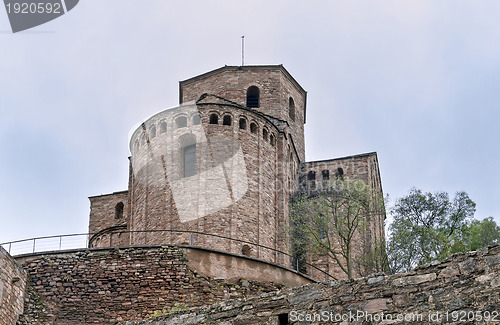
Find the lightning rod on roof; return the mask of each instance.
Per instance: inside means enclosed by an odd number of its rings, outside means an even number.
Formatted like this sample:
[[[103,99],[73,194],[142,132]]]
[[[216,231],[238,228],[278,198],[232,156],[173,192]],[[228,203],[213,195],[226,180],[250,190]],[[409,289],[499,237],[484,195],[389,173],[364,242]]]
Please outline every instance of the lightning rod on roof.
[[[241,65],[244,66],[244,37],[246,36],[242,35],[241,37],[242,41],[242,61]]]

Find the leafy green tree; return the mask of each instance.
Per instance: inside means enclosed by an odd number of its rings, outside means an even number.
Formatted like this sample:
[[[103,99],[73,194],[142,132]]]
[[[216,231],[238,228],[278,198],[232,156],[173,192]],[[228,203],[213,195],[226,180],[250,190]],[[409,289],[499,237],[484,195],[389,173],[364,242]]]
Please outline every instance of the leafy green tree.
[[[474,250],[491,245],[500,244],[500,228],[493,219],[492,216],[481,221],[475,219],[471,224],[469,228],[469,243],[468,250]]]
[[[354,181],[340,178],[329,183],[320,191],[312,193],[299,192],[292,200],[290,216],[292,244],[292,249],[301,262],[305,261],[305,251],[312,251],[320,255],[325,255],[334,260],[339,267],[349,279],[353,278],[355,265],[354,257],[357,253],[359,257],[365,253],[371,254],[369,245],[364,241],[365,237],[368,218],[376,214],[385,214],[383,203],[369,187],[359,180]]]
[[[387,250],[391,271],[395,273],[409,271],[419,265],[431,262],[433,260],[440,260],[452,253],[460,251],[466,251],[468,247],[467,240],[469,233],[469,229],[475,210],[475,204],[465,192],[457,192],[452,201],[446,192],[430,193],[425,193],[417,189],[412,189],[408,195],[398,200],[392,211],[393,221],[389,228],[389,240],[387,244]]]

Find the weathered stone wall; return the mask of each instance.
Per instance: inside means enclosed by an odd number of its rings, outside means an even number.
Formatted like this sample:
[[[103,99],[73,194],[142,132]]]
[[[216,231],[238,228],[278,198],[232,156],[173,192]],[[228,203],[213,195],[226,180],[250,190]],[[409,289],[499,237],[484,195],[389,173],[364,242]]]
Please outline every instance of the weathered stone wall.
[[[0,324],[5,325],[11,325],[15,324],[19,316],[23,313],[24,301],[24,294],[26,285],[27,277],[26,273],[6,251],[0,246]]]
[[[358,155],[319,161],[306,162],[301,164],[300,169],[300,183],[301,189],[310,191],[321,190],[326,184],[328,180],[332,180],[336,177],[342,176],[346,178],[363,180],[363,182],[382,194],[382,189],[377,154],[374,152]],[[315,172],[315,179],[308,179],[309,172]]]
[[[126,222],[126,213],[128,202],[128,191],[123,191],[110,194],[89,197],[91,205],[89,220],[89,233],[96,233],[101,230],[121,224]],[[120,216],[116,214],[116,208],[119,203],[123,203],[123,214]]]
[[[409,273],[386,276],[378,274],[352,281],[330,282],[309,285],[263,294],[259,297],[243,300],[226,301],[215,305],[180,312],[150,320],[123,323],[127,325],[152,324],[159,325],[178,324],[352,324],[500,324],[500,245],[465,254],[454,255],[441,262],[422,266]]]
[[[244,298],[281,288],[283,284],[274,284],[270,282],[274,279],[284,284],[295,285],[311,282],[306,278],[279,267],[241,257],[224,254],[218,256],[216,252],[206,252],[191,248],[168,246],[119,249],[95,249],[18,257],[18,261],[27,272],[30,278],[24,312],[19,324],[113,324],[119,321],[143,319],[160,310],[170,310],[177,305],[192,307],[205,305],[234,298]],[[241,268],[248,268],[245,278],[236,276]],[[21,290],[15,292],[21,303],[23,295]],[[203,265],[192,259],[204,260]],[[254,269],[254,274],[249,274],[250,269]],[[219,265],[209,266],[211,262]]]
[[[94,235],[90,238],[89,247],[101,247],[124,246],[129,245],[129,235],[116,233],[121,230],[128,230],[128,191],[123,191],[110,194],[89,197],[90,202],[89,233]]]

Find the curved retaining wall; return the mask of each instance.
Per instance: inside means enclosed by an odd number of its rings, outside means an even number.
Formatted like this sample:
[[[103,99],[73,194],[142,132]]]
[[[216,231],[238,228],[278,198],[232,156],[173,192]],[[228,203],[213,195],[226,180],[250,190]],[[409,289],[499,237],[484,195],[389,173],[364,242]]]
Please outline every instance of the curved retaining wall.
[[[209,307],[197,308],[146,321],[128,322],[123,325],[156,324],[307,324],[491,324],[500,324],[500,245],[465,254],[454,255],[439,263],[434,263],[419,267],[412,272],[387,276],[380,274],[351,281],[332,282],[313,284],[278,291],[245,300],[233,300],[220,303]]]
[[[119,249],[94,249],[21,256],[16,258],[30,277],[24,311],[19,324],[113,324],[122,321],[146,318],[158,310],[170,310],[176,306],[189,307],[201,306],[234,298],[245,298],[264,292],[273,291],[285,285],[299,285],[312,282],[309,279],[284,268],[253,259],[209,250],[172,246],[155,247],[135,247]],[[252,268],[254,272],[238,275],[242,268]],[[211,267],[209,263],[218,263]]]

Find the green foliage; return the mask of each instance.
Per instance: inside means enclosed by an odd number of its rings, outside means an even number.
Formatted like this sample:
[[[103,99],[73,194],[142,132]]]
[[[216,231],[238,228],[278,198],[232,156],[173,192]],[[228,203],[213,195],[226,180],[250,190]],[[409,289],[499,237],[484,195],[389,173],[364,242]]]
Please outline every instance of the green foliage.
[[[390,269],[389,262],[386,251],[386,243],[384,238],[380,240],[375,242],[371,248],[366,250],[364,254],[356,258],[355,264],[358,274],[365,276],[370,274],[382,272],[389,273]]]
[[[500,244],[500,227],[495,222],[491,216],[481,221],[475,220],[472,222],[469,228],[469,245],[468,250],[474,250],[491,245]]]
[[[149,316],[149,318],[159,317],[165,315],[167,315],[169,312],[166,310],[161,311],[158,310],[154,311],[153,315]]]
[[[293,254],[299,258],[299,265],[304,265],[306,251],[310,250],[333,259],[350,280],[353,276],[353,269],[354,265],[353,256],[354,250],[363,252],[367,250],[363,240],[367,225],[367,218],[375,214],[384,213],[382,201],[377,197],[373,191],[360,180],[354,181],[346,179],[338,178],[320,191],[312,193],[299,192],[292,200],[290,215],[292,246]],[[303,271],[300,266],[298,270]],[[353,245],[360,245],[358,248]]]
[[[180,305],[179,303],[175,303],[174,305],[169,311],[165,310],[160,310],[154,311],[153,316],[152,314],[149,318],[159,317],[162,316],[170,314],[175,312],[187,310],[189,306],[185,305]]]
[[[421,264],[429,263],[433,260],[442,260],[451,253],[465,251],[469,248],[468,241],[470,227],[475,210],[475,204],[464,191],[456,193],[454,199],[450,200],[448,194],[444,192],[433,193],[424,193],[417,189],[412,189],[408,195],[397,201],[392,212],[394,220],[389,229],[389,241],[387,247],[390,267],[392,272],[406,272]]]

